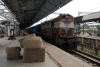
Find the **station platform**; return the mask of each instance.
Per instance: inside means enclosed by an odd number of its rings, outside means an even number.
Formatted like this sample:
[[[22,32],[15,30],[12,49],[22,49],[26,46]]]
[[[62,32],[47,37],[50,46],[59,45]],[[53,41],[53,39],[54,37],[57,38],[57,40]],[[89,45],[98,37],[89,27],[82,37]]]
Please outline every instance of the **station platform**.
[[[58,48],[47,42],[43,40],[43,43],[46,51],[45,54],[45,62],[40,62],[26,63],[23,62],[23,59],[11,60],[7,60],[7,56],[5,50],[5,48],[9,46],[12,47],[16,46],[20,46],[18,39],[23,38],[21,37],[16,37],[16,40],[8,40],[8,37],[3,37],[5,38],[1,38],[0,41],[0,67],[92,67],[92,66],[85,62],[79,59],[64,51]],[[23,54],[23,49],[21,49],[21,54]]]

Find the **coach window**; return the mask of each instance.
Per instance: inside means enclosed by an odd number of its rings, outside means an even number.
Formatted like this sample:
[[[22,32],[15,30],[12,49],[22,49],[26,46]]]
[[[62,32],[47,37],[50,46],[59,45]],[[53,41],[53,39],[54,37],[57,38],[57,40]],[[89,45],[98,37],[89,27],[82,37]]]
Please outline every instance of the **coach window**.
[[[51,28],[54,28],[54,23],[55,22],[51,21]]]
[[[51,28],[51,22],[49,22],[49,28]]]
[[[49,28],[49,24],[48,23],[46,24],[47,28]]]

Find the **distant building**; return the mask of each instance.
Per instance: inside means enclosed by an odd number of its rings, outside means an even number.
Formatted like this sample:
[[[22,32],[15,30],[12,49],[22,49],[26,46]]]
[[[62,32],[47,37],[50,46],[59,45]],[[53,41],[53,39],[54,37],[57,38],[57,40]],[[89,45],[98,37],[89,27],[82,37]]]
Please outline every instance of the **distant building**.
[[[97,30],[96,26],[99,25],[100,25],[100,23],[92,22],[86,22],[88,23],[84,23],[85,26],[84,27],[84,30],[96,30],[97,32]],[[83,25],[82,23],[81,25],[83,26]]]

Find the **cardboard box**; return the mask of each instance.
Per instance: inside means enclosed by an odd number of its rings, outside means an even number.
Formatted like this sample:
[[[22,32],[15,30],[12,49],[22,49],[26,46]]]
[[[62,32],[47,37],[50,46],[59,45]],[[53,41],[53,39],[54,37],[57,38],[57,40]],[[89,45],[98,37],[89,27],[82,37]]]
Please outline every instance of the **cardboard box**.
[[[23,44],[24,42],[24,48],[42,48],[43,47],[43,43],[39,40],[24,40]]]
[[[6,50],[7,58],[8,60],[12,60],[21,58],[20,54],[21,48],[19,47],[7,47]]]
[[[23,63],[24,62],[28,62],[26,63],[33,62],[44,62],[45,60],[45,49],[43,48],[24,48]]]
[[[11,60],[20,59],[21,58],[20,53],[7,53],[7,60]]]

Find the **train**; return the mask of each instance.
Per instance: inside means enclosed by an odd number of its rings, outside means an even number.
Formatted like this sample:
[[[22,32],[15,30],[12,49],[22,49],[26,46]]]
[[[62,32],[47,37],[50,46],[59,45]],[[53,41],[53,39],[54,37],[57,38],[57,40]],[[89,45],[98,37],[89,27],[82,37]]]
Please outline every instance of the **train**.
[[[46,21],[34,27],[34,31],[37,36],[41,36],[43,39],[52,44],[53,44],[58,47],[66,51],[68,51],[77,50],[77,46],[78,42],[77,43],[77,38],[74,34],[74,17],[72,15],[68,14],[61,14],[55,18],[51,20]]]

